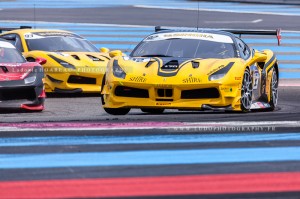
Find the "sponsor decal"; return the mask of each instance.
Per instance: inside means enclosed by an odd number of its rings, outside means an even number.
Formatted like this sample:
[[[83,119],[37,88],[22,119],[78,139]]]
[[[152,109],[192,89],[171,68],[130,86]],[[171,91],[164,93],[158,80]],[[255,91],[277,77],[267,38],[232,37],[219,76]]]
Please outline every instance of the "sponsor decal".
[[[232,92],[232,87],[221,87],[220,90],[226,92]]]
[[[157,35],[152,35],[148,36],[145,40],[153,40],[159,36]]]
[[[258,84],[260,75],[258,70],[256,70],[255,72],[254,70],[253,81],[253,89],[257,89],[258,88]]]
[[[261,107],[256,103],[254,103],[251,105],[251,109],[259,109]]]
[[[271,106],[267,103],[257,102],[255,103],[253,103],[251,107],[251,108],[255,108],[259,109],[263,108],[261,109],[268,108]]]
[[[135,76],[137,77],[130,77],[129,80],[130,81],[142,83],[146,82],[147,79],[145,77],[139,76]]]
[[[235,77],[236,78],[234,79],[239,81],[243,78],[241,77]]]
[[[172,37],[184,37],[182,38],[186,37],[201,38],[207,38],[214,39],[213,34],[199,33],[173,33],[171,34],[166,34],[163,36],[167,38]]]
[[[164,65],[163,68],[166,69],[177,69],[178,67],[178,65],[174,64],[173,65],[169,64],[171,65],[168,64],[166,65]]]
[[[66,32],[34,32],[32,33],[25,33],[24,36],[25,39],[39,39],[47,37],[67,37],[65,36],[70,37],[81,38],[81,37],[75,34]]]
[[[148,36],[144,41],[153,41],[170,39],[174,38],[175,39],[195,39],[211,41],[225,43],[233,43],[233,41],[230,36],[219,34],[206,33],[188,32],[177,32],[173,33],[160,33],[153,35]]]
[[[157,88],[172,88],[172,85],[168,84],[155,84],[154,87]]]
[[[183,78],[182,83],[200,83],[201,81],[201,79],[199,78],[193,77],[189,77],[184,79]]]
[[[169,102],[156,102],[156,105],[159,106],[169,106],[172,104]]]
[[[260,86],[262,87],[262,94],[265,94],[266,92],[265,85]]]
[[[265,108],[264,104],[260,102],[257,102],[257,105],[261,108]]]

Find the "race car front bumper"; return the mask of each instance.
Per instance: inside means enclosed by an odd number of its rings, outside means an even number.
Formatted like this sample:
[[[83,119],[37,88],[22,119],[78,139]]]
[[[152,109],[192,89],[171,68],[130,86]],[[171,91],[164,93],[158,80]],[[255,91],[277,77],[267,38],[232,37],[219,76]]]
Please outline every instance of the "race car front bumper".
[[[161,85],[157,86],[157,84],[130,84],[114,82],[114,84],[105,85],[103,93],[104,94],[105,108],[154,108],[200,110],[240,110],[240,94],[241,92],[239,84],[230,84],[218,83],[204,84],[184,85],[180,84],[176,85]]]
[[[0,109],[22,109],[35,111],[39,111],[44,109],[45,93],[44,86],[42,80],[42,74],[39,74],[35,81],[29,84],[25,84],[23,80],[4,81],[0,82]]]
[[[90,74],[86,73],[82,74],[78,74],[74,73],[67,73],[63,74],[57,73],[50,73],[46,74],[45,79],[45,84],[46,92],[65,93],[98,93],[102,90],[101,89],[103,74],[99,74],[93,73]]]

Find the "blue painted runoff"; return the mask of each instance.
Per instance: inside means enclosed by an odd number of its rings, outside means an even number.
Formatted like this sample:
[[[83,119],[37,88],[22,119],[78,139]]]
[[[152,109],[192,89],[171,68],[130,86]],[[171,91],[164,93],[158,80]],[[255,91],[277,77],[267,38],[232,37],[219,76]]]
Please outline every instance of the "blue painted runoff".
[[[138,165],[142,166],[151,165],[160,165],[185,164],[232,163],[266,162],[289,161],[300,161],[300,147],[272,147],[270,148],[245,148],[223,149],[182,150],[171,150],[149,151],[111,152],[70,153],[58,154],[8,154],[0,155],[0,169],[15,169],[38,168],[78,167],[105,166],[125,166]]]
[[[300,140],[300,133],[284,133],[280,134],[268,133],[252,133],[248,134],[242,133],[237,134],[220,134],[216,135],[212,134],[188,135],[172,135],[138,136],[90,136],[86,137],[82,136],[68,136],[46,137],[30,137],[8,138],[0,138],[0,147],[35,146],[74,145],[84,145],[101,144],[105,145],[110,144],[148,144],[171,143],[201,143],[230,142],[243,142],[266,141],[272,141],[279,140],[277,141],[292,140]]]

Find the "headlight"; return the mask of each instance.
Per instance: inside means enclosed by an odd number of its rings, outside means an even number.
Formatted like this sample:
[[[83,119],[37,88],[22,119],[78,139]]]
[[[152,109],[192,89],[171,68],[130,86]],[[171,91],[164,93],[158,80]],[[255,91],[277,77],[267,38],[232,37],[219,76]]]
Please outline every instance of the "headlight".
[[[210,76],[209,77],[210,82],[211,81],[216,80],[223,78],[226,74],[214,74]]]
[[[122,68],[118,65],[118,61],[116,60],[114,60],[113,65],[113,75],[116,77],[120,78],[125,79],[126,75],[126,74]]]
[[[24,79],[24,83],[27,84],[29,84],[35,82],[36,78],[36,76],[30,76],[32,77],[28,77]]]
[[[76,69],[75,66],[69,63],[54,56],[50,54],[48,56],[50,57],[61,65],[66,68],[75,69]]]
[[[228,65],[224,66],[222,66],[218,67],[222,69],[218,70],[217,71],[212,73],[209,77],[209,81],[217,80],[223,78],[228,72],[234,64],[234,62],[230,62]]]

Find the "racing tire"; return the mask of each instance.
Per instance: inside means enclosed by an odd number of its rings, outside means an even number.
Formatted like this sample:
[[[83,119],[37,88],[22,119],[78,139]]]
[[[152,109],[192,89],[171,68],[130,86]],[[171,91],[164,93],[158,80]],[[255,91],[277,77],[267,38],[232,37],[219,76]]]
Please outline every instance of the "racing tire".
[[[252,98],[253,86],[252,77],[248,68],[247,68],[244,73],[242,85],[241,92],[241,100],[240,98],[241,104],[241,108],[242,112],[249,112],[252,104]]]
[[[129,114],[130,108],[104,108],[105,112],[112,115],[126,115],[128,112]]]
[[[276,108],[278,101],[278,78],[276,69],[274,69],[272,75],[272,77],[270,85],[270,92],[271,90],[270,97],[270,109],[268,110],[272,111]]]
[[[165,110],[160,108],[156,109],[146,108],[141,108],[141,111],[146,113],[157,114],[162,114],[164,111]]]

